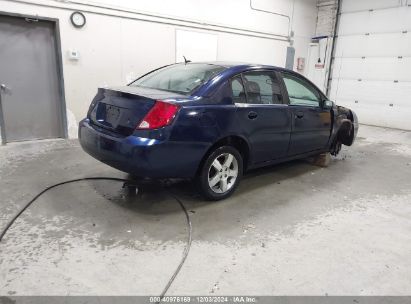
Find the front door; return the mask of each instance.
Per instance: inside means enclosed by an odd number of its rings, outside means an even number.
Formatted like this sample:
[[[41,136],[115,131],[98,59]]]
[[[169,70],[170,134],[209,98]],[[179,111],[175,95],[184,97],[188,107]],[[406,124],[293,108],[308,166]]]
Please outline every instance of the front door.
[[[63,137],[62,102],[60,94],[60,82],[57,63],[55,27],[53,22],[25,18],[0,15],[0,84],[4,85],[0,93],[4,129],[2,133],[8,142],[39,139]]]
[[[231,80],[231,85],[234,101],[237,107],[237,117],[239,125],[242,127],[243,133],[249,140],[251,147],[252,157],[252,161],[256,164],[286,156],[289,143],[291,128],[291,116],[288,106],[283,103],[283,99],[280,88],[280,83],[275,73],[271,71],[254,71],[252,72],[247,72],[237,76]]]
[[[301,77],[290,73],[282,73],[283,80],[288,94],[289,103],[289,107],[293,116],[293,124],[288,155],[291,156],[305,153],[317,150],[323,149],[327,146],[331,130],[331,110],[322,108],[321,95],[315,87]]]

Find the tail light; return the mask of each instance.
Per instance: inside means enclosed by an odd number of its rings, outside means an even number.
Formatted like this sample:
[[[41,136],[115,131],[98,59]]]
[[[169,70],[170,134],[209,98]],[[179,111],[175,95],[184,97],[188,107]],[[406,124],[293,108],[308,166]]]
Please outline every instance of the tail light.
[[[137,129],[155,129],[163,127],[169,125],[173,120],[180,106],[177,105],[158,100],[153,107],[146,115],[137,127]]]

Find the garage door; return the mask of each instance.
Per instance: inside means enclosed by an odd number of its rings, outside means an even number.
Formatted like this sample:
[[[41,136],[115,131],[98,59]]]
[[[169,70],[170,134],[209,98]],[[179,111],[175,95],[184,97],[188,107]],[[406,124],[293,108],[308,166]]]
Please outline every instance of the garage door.
[[[356,111],[361,122],[365,124],[411,130],[411,0],[342,0],[341,11],[333,69],[330,96],[334,100],[339,104],[348,106]]]

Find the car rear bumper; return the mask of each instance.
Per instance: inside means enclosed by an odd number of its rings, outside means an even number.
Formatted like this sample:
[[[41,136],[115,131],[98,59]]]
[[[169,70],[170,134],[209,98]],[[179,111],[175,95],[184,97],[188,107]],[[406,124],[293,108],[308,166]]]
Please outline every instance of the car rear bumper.
[[[134,136],[120,137],[114,136],[103,129],[91,124],[88,119],[83,119],[79,125],[79,141],[84,151],[104,163],[122,171],[126,172],[138,177],[159,178],[193,178],[195,175],[200,162],[208,147],[205,143],[175,142],[167,140],[163,141],[153,139]]]

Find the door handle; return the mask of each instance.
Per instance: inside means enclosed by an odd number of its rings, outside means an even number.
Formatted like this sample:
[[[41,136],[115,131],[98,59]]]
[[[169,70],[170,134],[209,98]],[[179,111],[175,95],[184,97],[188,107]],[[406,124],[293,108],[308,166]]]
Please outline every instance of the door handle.
[[[304,113],[301,111],[299,111],[295,113],[295,118],[299,118],[300,119],[304,117]]]
[[[248,118],[251,119],[255,119],[259,116],[258,115],[256,112],[252,111],[251,110],[248,114]]]

